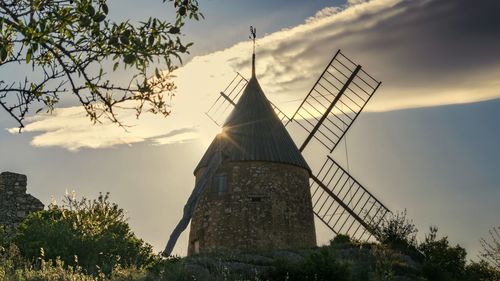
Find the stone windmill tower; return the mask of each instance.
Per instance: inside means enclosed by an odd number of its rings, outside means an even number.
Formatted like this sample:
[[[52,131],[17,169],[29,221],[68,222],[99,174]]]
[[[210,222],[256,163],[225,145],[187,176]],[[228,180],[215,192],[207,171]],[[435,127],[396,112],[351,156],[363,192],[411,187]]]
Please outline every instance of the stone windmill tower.
[[[365,241],[378,236],[379,224],[390,211],[386,206],[349,173],[349,166],[345,169],[333,159],[333,152],[381,84],[356,63],[338,50],[293,115],[289,117],[267,99],[255,76],[255,29],[251,28],[254,50],[252,61],[252,77],[248,80],[238,73],[206,113],[218,126],[222,125],[222,133],[217,135],[194,171],[196,178],[195,187],[184,208],[182,218],[172,233],[163,254],[170,255],[180,234],[186,229],[192,219],[189,241],[188,254],[218,250],[271,249],[305,247],[316,245],[313,216],[336,235],[341,234],[349,235],[352,239]],[[312,161],[317,162],[323,152],[324,160],[323,166],[311,169],[302,156],[309,148],[313,151]],[[293,141],[287,130],[291,125],[305,133],[305,139],[295,133]],[[225,113],[233,106],[230,115]]]
[[[263,92],[255,73],[255,53],[252,62],[252,75],[238,102],[224,124],[222,133],[217,135],[195,169],[194,173],[198,181],[205,173],[210,161],[216,154],[221,153],[222,163],[200,197],[192,217],[189,241],[188,254],[196,253],[200,251],[246,249],[268,249],[316,246],[316,239],[309,183],[311,170]]]

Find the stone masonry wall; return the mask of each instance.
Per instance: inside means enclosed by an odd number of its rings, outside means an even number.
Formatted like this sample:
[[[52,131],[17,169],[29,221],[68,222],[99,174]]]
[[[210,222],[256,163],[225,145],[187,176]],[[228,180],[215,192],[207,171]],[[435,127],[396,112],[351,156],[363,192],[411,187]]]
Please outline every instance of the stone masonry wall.
[[[26,193],[27,189],[27,179],[26,175],[19,174],[8,172],[2,172],[0,175],[0,225],[4,225],[9,229],[15,229],[29,213],[41,210],[43,210],[44,206],[41,201],[31,195]]]
[[[215,176],[222,174],[227,175],[227,190],[221,194],[217,192],[217,184],[213,182],[206,187],[195,209],[192,219],[189,237],[188,254],[199,252],[300,248],[316,246],[316,238],[309,186],[309,174],[305,169],[290,165],[268,162],[246,161],[224,163]],[[204,172],[202,167],[197,173],[197,176]]]

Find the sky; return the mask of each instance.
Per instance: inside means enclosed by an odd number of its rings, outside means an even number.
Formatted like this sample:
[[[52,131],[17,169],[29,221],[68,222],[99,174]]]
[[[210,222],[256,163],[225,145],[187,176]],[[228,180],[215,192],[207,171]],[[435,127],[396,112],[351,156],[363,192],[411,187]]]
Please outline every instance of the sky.
[[[479,238],[487,236],[489,228],[500,224],[500,127],[500,18],[495,14],[500,8],[499,1],[432,0],[312,1],[246,1],[212,0],[199,3],[206,19],[186,25],[185,39],[194,42],[194,47],[176,73],[177,94],[171,101],[172,114],[166,118],[146,114],[138,120],[126,113],[120,115],[131,127],[127,132],[113,124],[91,125],[76,101],[69,98],[52,114],[31,117],[22,134],[18,133],[15,121],[0,111],[0,170],[22,173],[28,175],[28,191],[47,204],[63,195],[66,190],[75,190],[79,196],[96,197],[99,192],[111,192],[111,198],[127,211],[132,229],[159,252],[181,215],[182,207],[194,186],[193,170],[209,143],[220,129],[203,114],[218,94],[231,81],[236,71],[249,77],[252,45],[248,38],[250,24],[257,28],[257,77],[268,98],[288,114],[295,110],[338,48],[383,84],[348,133],[333,157],[345,167],[345,148],[349,159],[349,173],[393,211],[406,209],[419,229],[421,239],[431,225],[438,225],[441,235],[448,235],[451,242],[465,246],[473,259],[480,247]],[[138,21],[150,16],[172,18],[170,7],[157,0],[110,0],[110,15],[113,19]],[[316,222],[319,243],[326,243],[333,235]],[[185,255],[187,247],[187,236],[185,232],[173,253]],[[0,71],[3,79],[23,77],[24,73]],[[315,165],[317,157],[309,157],[308,161]]]

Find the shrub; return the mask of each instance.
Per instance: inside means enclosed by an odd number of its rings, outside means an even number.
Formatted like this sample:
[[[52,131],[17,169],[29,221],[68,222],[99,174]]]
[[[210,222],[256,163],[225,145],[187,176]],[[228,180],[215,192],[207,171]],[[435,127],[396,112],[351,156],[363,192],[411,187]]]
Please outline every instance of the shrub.
[[[5,229],[5,226],[4,225],[0,225],[0,247],[5,247],[7,240]]]
[[[178,281],[184,281],[193,280],[192,276],[188,275],[184,261],[186,260],[176,256],[165,258],[160,260],[151,267],[148,271],[148,278],[152,280]]]
[[[347,235],[342,234],[338,234],[331,240],[330,241],[330,246],[341,245],[351,245],[352,243],[351,238]]]
[[[480,255],[483,260],[488,263],[494,268],[498,271],[500,271],[500,226],[496,226],[498,227],[494,227],[489,231],[490,239],[481,238],[480,241],[482,249]]]
[[[17,270],[15,276],[12,276],[10,280],[15,281],[50,281],[63,280],[86,281],[94,281],[95,279],[91,276],[87,275],[82,272],[81,268],[77,267],[65,267],[64,262],[59,259],[53,260],[41,261],[39,268],[35,269],[26,267],[22,270]]]
[[[59,257],[64,264],[70,266],[81,266],[86,272],[94,274],[101,272],[108,274],[112,272],[113,268],[120,265],[126,267],[135,267],[139,268],[147,266],[153,262],[152,247],[136,237],[129,226],[124,215],[124,210],[120,208],[114,203],[109,203],[109,194],[104,195],[100,194],[98,198],[93,200],[86,199],[76,200],[74,196],[66,195],[61,206],[52,203],[46,210],[30,214],[20,226],[15,240],[23,255],[33,261],[39,257],[54,260]]]
[[[382,220],[377,231],[377,239],[383,244],[416,258],[421,258],[417,250],[417,246],[416,235],[418,231],[413,222],[407,218],[407,212],[405,211],[393,213]]]
[[[438,280],[442,281],[447,280],[462,280],[465,275],[466,254],[466,250],[458,245],[450,246],[447,236],[437,240],[437,227],[430,227],[430,233],[426,237],[424,242],[419,245],[419,249],[423,254],[425,258],[423,265],[423,274],[429,281]]]
[[[494,268],[484,260],[479,262],[472,262],[466,266],[465,271],[466,276],[465,280],[470,281],[483,281],[500,280],[500,272]]]
[[[338,262],[331,248],[323,247],[317,251],[313,252],[302,261],[300,262],[293,262],[281,260],[276,262],[273,269],[268,272],[266,278],[263,280],[279,280],[300,281],[313,280],[317,281],[340,280],[338,281],[347,280],[351,280],[351,273],[348,265],[343,263]]]

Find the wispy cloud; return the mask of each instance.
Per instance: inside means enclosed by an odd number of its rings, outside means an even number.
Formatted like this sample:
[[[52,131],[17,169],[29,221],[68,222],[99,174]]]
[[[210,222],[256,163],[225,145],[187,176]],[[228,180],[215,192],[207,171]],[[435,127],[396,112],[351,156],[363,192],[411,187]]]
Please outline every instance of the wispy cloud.
[[[349,1],[345,7],[329,7],[321,10],[300,25],[264,36],[257,41],[257,74],[265,92],[271,100],[286,112],[292,112],[317,78],[336,49],[341,48],[349,56],[362,64],[365,70],[384,83],[378,94],[366,109],[370,111],[381,111],[481,101],[500,97],[500,58],[497,53],[500,48],[500,18],[495,14],[500,8],[498,1],[489,0],[472,3],[464,0],[451,1],[439,0],[426,1],[373,0],[369,1]],[[158,144],[181,142],[202,136],[210,139],[217,130],[203,114],[216,96],[232,78],[235,71],[245,74],[250,73],[251,42],[242,42],[227,49],[196,57],[177,71],[177,83],[179,90],[173,102],[173,115],[165,119],[146,115],[137,120],[132,116],[124,115],[125,122],[136,125],[126,132],[112,124],[90,126],[82,110],[77,107],[63,108],[48,116],[38,116],[26,127],[26,131],[37,133],[32,142],[35,146],[60,146],[74,151],[82,147],[99,148],[151,140]],[[187,131],[167,136],[181,128],[196,128],[197,132]]]
[[[31,142],[33,146],[41,147],[56,146],[64,148],[71,151],[77,151],[82,148],[100,148],[111,147],[119,145],[130,145],[141,142],[148,141],[154,144],[168,144],[181,143],[193,140],[199,138],[199,132],[198,128],[191,126],[192,122],[185,122],[177,116],[173,116],[166,119],[156,116],[146,115],[142,118],[137,120],[132,112],[120,115],[124,123],[132,125],[127,128],[120,128],[116,125],[106,121],[102,124],[94,125],[90,125],[87,117],[82,107],[78,106],[74,107],[60,108],[49,115],[40,115],[29,120],[30,122],[26,128],[26,132],[32,132],[36,133]],[[12,128],[8,131],[14,134],[18,132],[18,128]],[[175,127],[181,129],[173,129],[172,122],[175,122]]]
[[[329,17],[342,11],[342,8],[340,7],[326,7],[316,12],[314,16],[310,17],[305,20],[306,23],[310,23],[324,18]]]

